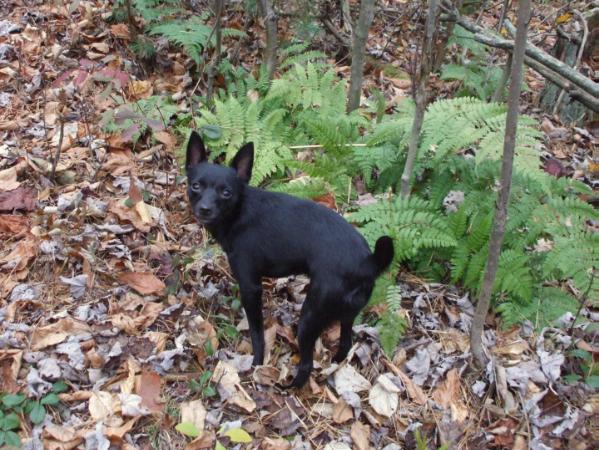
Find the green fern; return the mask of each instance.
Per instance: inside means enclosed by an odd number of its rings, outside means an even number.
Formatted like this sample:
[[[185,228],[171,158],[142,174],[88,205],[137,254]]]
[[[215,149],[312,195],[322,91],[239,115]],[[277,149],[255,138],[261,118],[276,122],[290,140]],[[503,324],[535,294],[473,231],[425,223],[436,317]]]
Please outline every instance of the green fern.
[[[276,109],[269,112],[264,111],[262,102],[258,101],[243,104],[232,97],[225,101],[215,99],[214,112],[206,109],[201,110],[201,116],[197,121],[198,126],[210,125],[219,127],[221,131],[219,139],[209,142],[210,147],[213,151],[212,158],[224,153],[227,161],[231,160],[242,145],[248,142],[253,142],[256,150],[255,159],[252,175],[252,182],[258,184],[278,170],[283,169],[288,161],[293,157],[287,145],[282,142],[285,137],[285,128],[282,122],[286,112],[281,109]]]
[[[391,200],[383,200],[374,204],[363,206],[357,211],[349,215],[349,220],[361,224],[361,230],[368,241],[372,244],[382,235],[389,235],[394,239],[395,258],[399,263],[416,255],[420,250],[424,249],[454,247],[457,243],[450,230],[445,219],[439,211],[427,201],[414,197],[407,199],[397,197]]]
[[[214,39],[211,26],[206,23],[206,15],[198,16],[193,16],[184,20],[174,20],[167,22],[154,24],[149,27],[149,34],[154,35],[161,35],[171,42],[182,47],[184,50],[198,66],[202,63],[202,55],[205,48],[213,45]],[[242,37],[246,34],[238,30],[230,28],[222,28],[222,37]]]

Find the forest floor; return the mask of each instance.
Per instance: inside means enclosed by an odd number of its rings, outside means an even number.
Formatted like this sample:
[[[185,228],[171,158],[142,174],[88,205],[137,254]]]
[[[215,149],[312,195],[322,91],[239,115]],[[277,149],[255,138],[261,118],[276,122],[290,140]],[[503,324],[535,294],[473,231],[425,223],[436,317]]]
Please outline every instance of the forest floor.
[[[567,384],[565,376],[575,370],[570,352],[583,349],[598,358],[599,344],[579,326],[544,329],[540,334],[527,324],[504,331],[491,314],[484,341],[494,362],[482,373],[471,362],[468,333],[474,300],[453,286],[431,284],[403,270],[398,277],[409,327],[392,359],[383,355],[375,329],[363,324],[355,327],[355,343],[349,358],[339,366],[330,362],[339,333],[337,325],[327,330],[317,344],[314,375],[302,390],[285,392],[275,387],[275,382],[291,378],[297,359],[294,326],[308,281],[300,277],[264,281],[267,353],[266,365],[253,369],[247,328],[226,259],[188,212],[183,175],[175,155],[183,142],[168,128],[132,146],[122,135],[108,135],[101,129],[99,114],[117,105],[114,95],[102,95],[109,85],[129,101],[168,91],[186,110],[193,86],[192,65],[184,54],[163,46],[151,66],[138,65],[129,47],[131,33],[126,25],[105,22],[111,10],[107,2],[83,2],[62,6],[55,2],[35,3],[7,0],[0,5],[0,393],[21,392],[38,399],[55,390],[61,402],[47,401],[46,414],[36,426],[22,414],[20,436],[26,448],[131,448],[394,449],[453,442],[456,448],[583,449],[599,447],[599,396],[583,383]],[[378,86],[391,105],[411,96],[408,70],[422,31],[415,6],[389,0],[381,4],[369,37],[365,86]],[[589,176],[582,165],[597,142],[596,128],[567,126],[534,108],[544,80],[528,70],[525,109],[541,118],[548,170],[583,179]],[[263,27],[254,23],[239,56],[246,69],[257,65],[265,37]],[[534,33],[545,33],[557,8],[543,3],[530,25]],[[429,83],[436,96],[451,96],[456,84],[435,78]],[[243,28],[241,12],[231,12],[226,17],[226,26]],[[502,2],[484,12],[482,24],[495,22]],[[333,37],[322,38],[319,45],[328,54],[340,45]],[[336,61],[339,76],[349,76],[348,62]],[[60,144],[61,150],[52,183],[52,160]],[[281,26],[282,39],[289,39],[292,27]],[[4,403],[0,417],[12,410]],[[52,384],[66,380],[66,389]]]

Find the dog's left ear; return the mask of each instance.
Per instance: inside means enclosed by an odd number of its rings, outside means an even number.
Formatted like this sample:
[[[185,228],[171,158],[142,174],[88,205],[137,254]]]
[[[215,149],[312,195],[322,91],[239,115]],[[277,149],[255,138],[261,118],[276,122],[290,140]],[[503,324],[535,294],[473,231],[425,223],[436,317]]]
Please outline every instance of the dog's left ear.
[[[254,154],[254,147],[252,142],[246,144],[240,149],[232,160],[231,167],[234,168],[237,173],[238,178],[248,184],[251,178],[253,164]]]
[[[191,133],[188,143],[186,157],[186,161],[185,168],[188,173],[189,169],[207,160],[207,153],[202,139],[200,135],[194,130]]]

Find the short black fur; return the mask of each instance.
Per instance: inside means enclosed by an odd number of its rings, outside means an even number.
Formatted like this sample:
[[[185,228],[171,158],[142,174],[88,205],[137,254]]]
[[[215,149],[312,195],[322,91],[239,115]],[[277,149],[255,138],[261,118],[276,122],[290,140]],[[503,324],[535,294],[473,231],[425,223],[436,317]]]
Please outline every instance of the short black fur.
[[[300,356],[300,361],[296,376],[289,387],[302,387],[308,379],[313,365],[313,351],[316,340],[327,325],[336,320],[341,322],[340,346],[333,360],[339,363],[346,357],[352,345],[351,335],[354,318],[368,302],[377,276],[387,268],[393,257],[393,242],[387,235],[379,238],[372,253],[363,237],[337,213],[319,204],[280,193],[273,193],[249,186],[254,154],[253,144],[247,144],[240,149],[233,160],[231,168],[207,162],[207,153],[201,137],[193,131],[188,144],[186,164],[189,199],[194,216],[205,226],[227,254],[234,275],[240,286],[241,300],[248,319],[254,355],[253,365],[262,365],[264,357],[264,336],[262,310],[262,277],[280,277],[296,274],[307,274],[311,280],[306,299],[302,307],[297,331]]]

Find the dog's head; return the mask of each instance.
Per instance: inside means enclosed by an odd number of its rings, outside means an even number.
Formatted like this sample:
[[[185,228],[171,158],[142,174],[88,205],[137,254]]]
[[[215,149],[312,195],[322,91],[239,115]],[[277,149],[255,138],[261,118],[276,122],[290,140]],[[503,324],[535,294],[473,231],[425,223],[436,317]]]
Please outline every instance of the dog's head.
[[[186,169],[188,181],[188,194],[193,213],[200,223],[207,225],[214,224],[227,217],[235,208],[239,202],[244,189],[251,177],[254,153],[253,143],[245,144],[237,153],[229,167],[208,163],[206,149],[200,136],[193,130],[187,146]]]

